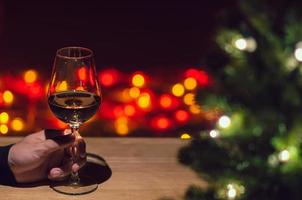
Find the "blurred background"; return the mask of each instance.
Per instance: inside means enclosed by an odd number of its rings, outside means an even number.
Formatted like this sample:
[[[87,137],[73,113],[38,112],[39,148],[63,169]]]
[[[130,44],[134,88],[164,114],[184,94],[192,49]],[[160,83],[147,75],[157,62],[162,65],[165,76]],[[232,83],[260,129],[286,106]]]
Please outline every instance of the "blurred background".
[[[95,52],[95,58],[97,65],[98,77],[103,89],[103,102],[98,114],[82,126],[83,136],[150,136],[187,137],[191,130],[202,130],[216,117],[215,113],[205,112],[194,101],[196,91],[211,84],[211,77],[203,69],[204,65],[202,59],[210,46],[216,23],[220,19],[216,16],[223,10],[232,6],[232,1],[205,1],[198,3],[114,3],[96,1],[78,3],[47,1],[39,2],[1,1],[0,8],[0,134],[9,136],[26,134],[42,128],[64,128],[65,124],[56,119],[50,111],[46,102],[46,91],[56,50],[65,46],[82,46],[90,48]]]

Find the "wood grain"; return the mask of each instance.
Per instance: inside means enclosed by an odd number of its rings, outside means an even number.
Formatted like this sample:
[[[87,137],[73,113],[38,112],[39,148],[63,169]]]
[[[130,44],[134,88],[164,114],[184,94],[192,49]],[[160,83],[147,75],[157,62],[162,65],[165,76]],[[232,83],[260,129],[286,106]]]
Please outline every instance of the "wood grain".
[[[56,193],[48,186],[42,186],[27,188],[20,188],[0,186],[1,200],[45,199],[56,200],[98,199],[111,200],[148,200],[171,199],[182,199],[184,193],[189,185],[196,184],[205,187],[206,183],[199,178],[194,172],[187,167],[180,165],[177,161],[177,153],[180,147],[187,144],[188,141],[172,138],[86,138],[87,147],[87,151],[99,155],[105,159],[112,171],[112,176],[106,182],[102,183],[96,191],[89,194],[78,196],[70,196]],[[1,137],[0,140],[0,146],[17,142],[20,138]]]

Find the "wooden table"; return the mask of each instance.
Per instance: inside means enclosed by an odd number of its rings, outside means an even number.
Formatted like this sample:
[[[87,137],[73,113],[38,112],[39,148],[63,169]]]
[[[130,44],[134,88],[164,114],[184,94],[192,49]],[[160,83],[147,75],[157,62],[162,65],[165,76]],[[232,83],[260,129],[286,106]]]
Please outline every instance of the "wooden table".
[[[77,196],[71,196],[60,194],[55,192],[48,186],[42,186],[26,188],[19,188],[4,186],[0,185],[1,200],[12,200],[45,199],[66,200],[70,199],[75,200],[93,199],[98,200],[138,200],[175,199],[182,199],[184,193],[189,185],[196,184],[205,187],[206,183],[199,178],[192,170],[187,167],[183,166],[178,163],[176,158],[178,150],[181,146],[186,145],[188,141],[172,138],[86,138],[87,147],[87,151],[100,155],[105,159],[112,171],[112,175],[107,181],[103,182],[95,192],[89,194]],[[2,137],[0,140],[0,146],[16,142],[22,138],[6,138]]]

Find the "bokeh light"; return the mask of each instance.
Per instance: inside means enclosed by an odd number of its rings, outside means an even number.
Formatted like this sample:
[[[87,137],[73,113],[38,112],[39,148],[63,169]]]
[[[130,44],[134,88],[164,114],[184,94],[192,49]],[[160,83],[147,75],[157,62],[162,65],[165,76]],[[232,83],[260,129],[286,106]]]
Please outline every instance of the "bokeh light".
[[[3,112],[1,113],[0,114],[0,123],[5,124],[8,122],[9,118],[9,117],[8,113],[4,112]]]
[[[285,149],[286,150],[283,150],[279,153],[278,158],[281,162],[285,162],[289,160],[290,159],[290,155],[289,151]]]
[[[24,121],[20,118],[16,118],[12,120],[11,124],[11,128],[15,131],[19,131],[23,130],[24,126]]]
[[[183,110],[179,110],[175,112],[175,119],[179,122],[184,122],[188,121],[189,117],[189,113],[187,111]]]
[[[139,97],[140,93],[140,89],[137,87],[131,87],[129,91],[129,95],[132,99],[133,97],[134,99]]]
[[[180,137],[180,138],[184,140],[191,139],[191,137],[188,133],[184,132],[186,133],[182,133]]]
[[[147,93],[142,93],[139,97],[137,101],[138,106],[142,108],[146,108],[150,107],[151,103],[151,98],[149,94]]]
[[[8,126],[4,124],[0,125],[0,133],[3,134],[7,134],[8,132]]]
[[[188,90],[193,90],[197,87],[197,83],[196,79],[192,77],[189,77],[185,79],[184,82],[184,87]]]
[[[135,107],[132,105],[127,105],[124,107],[124,111],[125,115],[129,116],[133,116],[135,113]]]
[[[228,128],[231,124],[231,120],[228,116],[224,115],[225,116],[221,116],[218,121],[218,125],[222,128]]]
[[[212,130],[209,132],[210,137],[215,138],[220,136],[220,134],[219,130],[214,130],[216,129]]]
[[[128,123],[128,119],[125,117],[118,117],[120,118],[116,119],[115,124],[114,123],[115,127],[116,133],[121,136],[124,136],[128,134],[129,132]]]
[[[168,118],[166,117],[159,117],[156,121],[156,125],[158,129],[166,129],[170,126],[170,122]]]
[[[185,94],[183,100],[186,105],[193,105],[195,102],[195,94],[191,93],[187,93],[186,96]]]
[[[132,76],[131,81],[133,85],[134,86],[139,87],[143,87],[145,84],[145,78],[143,74],[141,73],[136,73]]]
[[[182,96],[183,95],[185,91],[184,86],[180,83],[176,83],[178,84],[173,85],[172,90],[172,94],[178,97]]]
[[[166,94],[162,95],[161,95],[159,99],[160,106],[163,108],[170,108],[172,105],[172,99],[170,95]]]
[[[31,69],[32,70],[28,70],[24,73],[23,77],[25,82],[28,83],[32,83],[36,81],[37,79],[38,74],[37,73],[36,71]]]
[[[3,96],[4,97],[2,97],[4,102],[7,104],[11,104],[13,102],[14,98],[14,96],[12,92],[8,90],[6,90],[5,92],[4,90]]]
[[[191,105],[189,108],[190,112],[193,114],[200,114],[201,113],[201,109],[199,105]]]
[[[246,39],[242,38],[238,39],[235,41],[235,47],[240,50],[245,50],[247,47],[247,43]]]
[[[296,59],[300,62],[302,62],[302,48],[298,48],[296,49],[295,50],[294,55]]]
[[[99,80],[102,87],[103,86],[109,87],[114,85],[118,82],[119,78],[119,73],[116,69],[110,68],[111,69],[106,69],[100,72],[99,76]]]
[[[88,74],[87,69],[84,65],[83,67],[81,67],[79,68],[77,74],[78,72],[78,76],[79,80],[84,81],[88,80],[87,79]]]

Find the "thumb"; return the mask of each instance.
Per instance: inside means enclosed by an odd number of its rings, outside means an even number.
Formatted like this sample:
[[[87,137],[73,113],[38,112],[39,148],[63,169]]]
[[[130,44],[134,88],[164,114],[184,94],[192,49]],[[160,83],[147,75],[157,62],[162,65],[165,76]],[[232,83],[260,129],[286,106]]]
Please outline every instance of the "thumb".
[[[42,145],[47,153],[51,153],[60,149],[62,149],[72,144],[75,140],[75,138],[68,129],[64,131],[58,130],[54,130],[46,129],[45,132],[45,139],[42,143]]]

